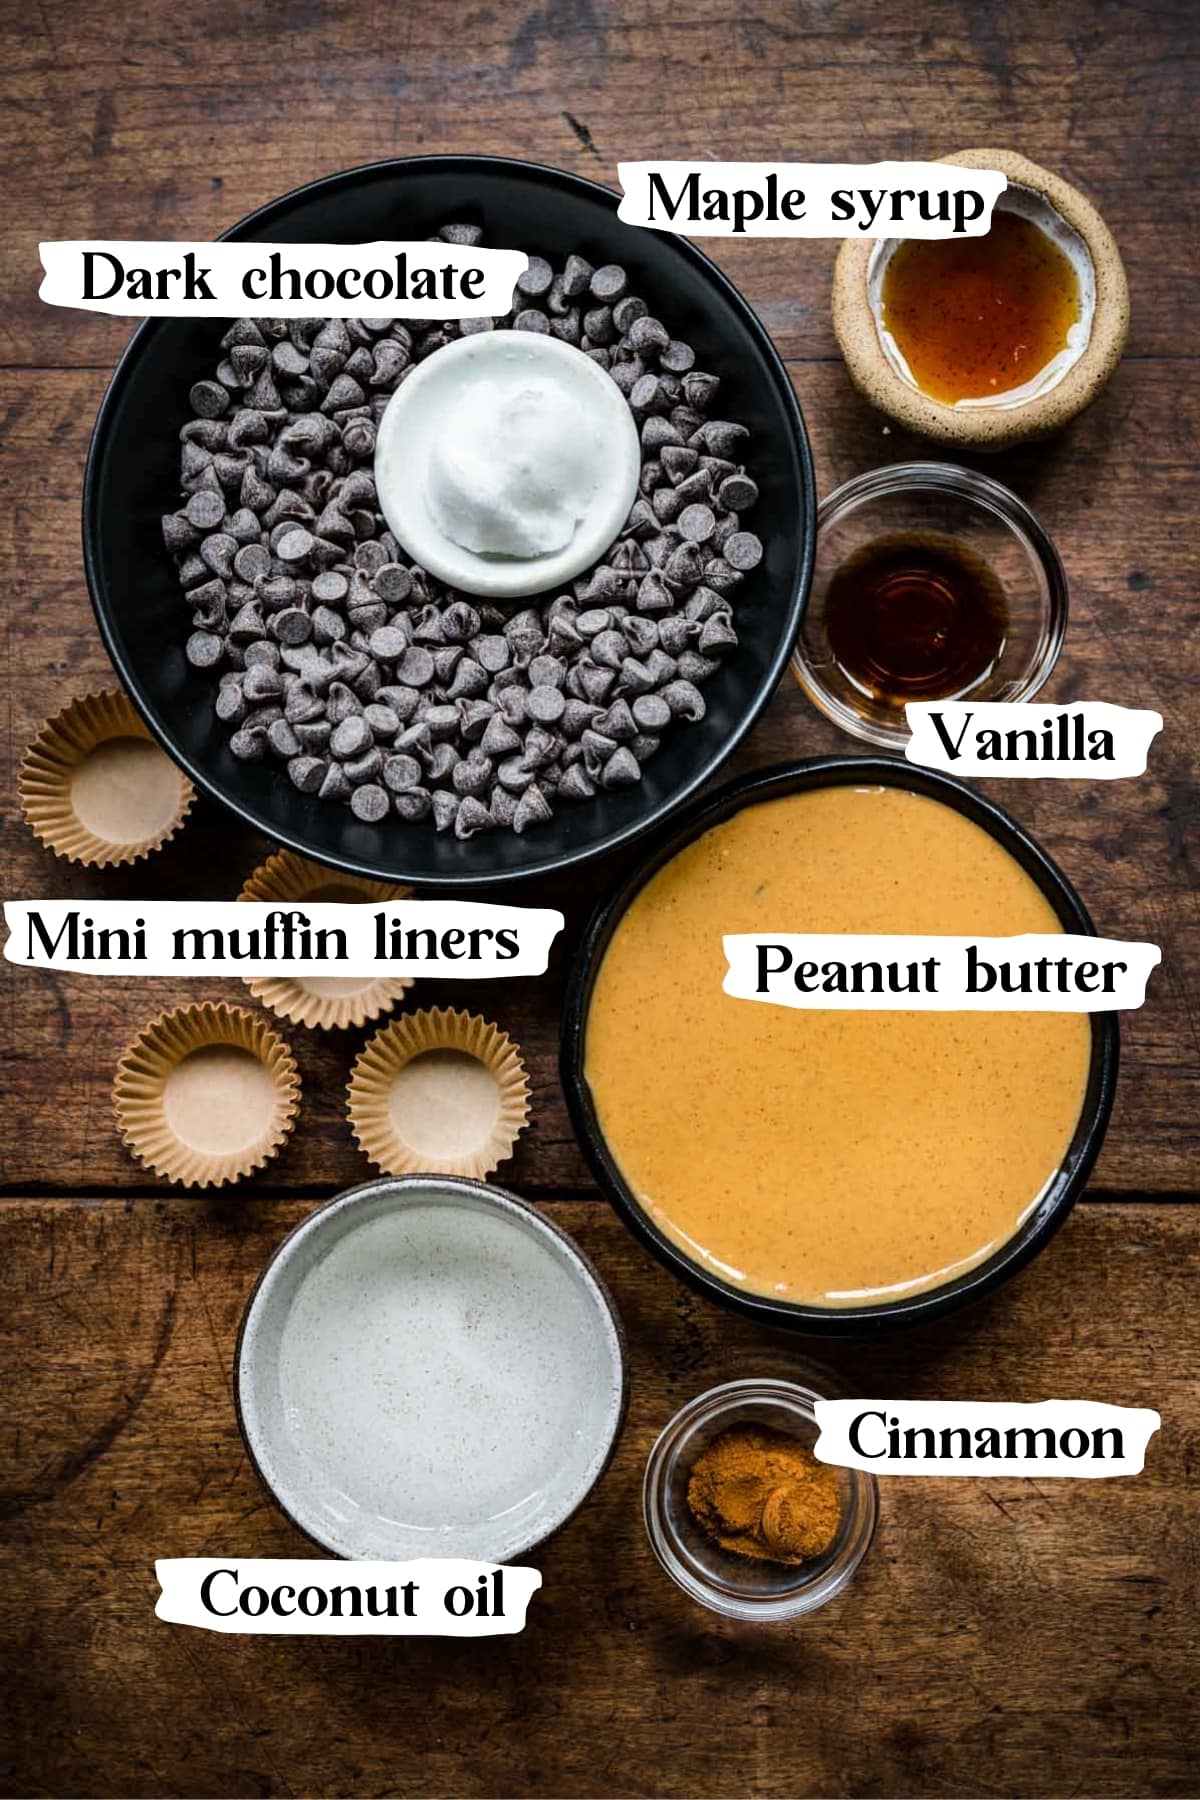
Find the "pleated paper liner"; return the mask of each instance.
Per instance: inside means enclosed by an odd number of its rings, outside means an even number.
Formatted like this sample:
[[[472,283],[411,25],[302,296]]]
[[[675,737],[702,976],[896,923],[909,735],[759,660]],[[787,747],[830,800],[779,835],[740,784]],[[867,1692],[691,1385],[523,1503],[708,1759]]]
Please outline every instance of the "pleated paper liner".
[[[160,848],[177,832],[195,800],[193,785],[152,738],[127,696],[117,689],[82,695],[45,723],[26,750],[19,776],[19,797],[26,820],[42,843],[57,855],[90,867],[132,863]]]
[[[389,1011],[413,984],[413,977],[272,976],[243,978],[249,991],[274,1013],[292,1022],[320,1030],[359,1026]],[[379,905],[412,897],[408,886],[387,884],[325,868],[285,849],[273,855],[252,873],[237,899],[289,905],[323,902],[365,902]]]
[[[217,1187],[236,1181],[265,1165],[279,1150],[295,1125],[301,1086],[296,1064],[287,1044],[262,1017],[238,1006],[203,1003],[185,1006],[154,1019],[126,1049],[118,1064],[112,1092],[118,1131],[136,1160],[172,1182],[192,1187]]]
[[[529,1086],[519,1049],[501,1029],[479,1017],[448,1009],[432,1009],[399,1017],[376,1033],[354,1063],[348,1090],[348,1110],[354,1137],[370,1161],[385,1174],[446,1173],[482,1178],[510,1155],[529,1117]]]

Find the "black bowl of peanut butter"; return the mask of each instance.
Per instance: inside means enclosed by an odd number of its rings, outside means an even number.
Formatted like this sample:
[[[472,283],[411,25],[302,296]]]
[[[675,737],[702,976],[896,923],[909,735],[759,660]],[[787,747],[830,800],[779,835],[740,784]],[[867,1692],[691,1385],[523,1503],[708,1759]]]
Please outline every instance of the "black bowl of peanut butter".
[[[831,1334],[860,1332],[933,1317],[994,1289],[1043,1248],[1082,1191],[1101,1145],[1114,1095],[1120,1041],[1115,1012],[814,1010],[748,1003],[724,993],[724,933],[789,932],[1002,936],[1095,930],[1066,876],[1005,813],[952,779],[883,758],[846,756],[782,766],[732,784],[689,812],[591,921],[572,971],[562,1039],[562,1075],[574,1124],[596,1176],[629,1226],[675,1272],[709,1295],[761,1320]]]

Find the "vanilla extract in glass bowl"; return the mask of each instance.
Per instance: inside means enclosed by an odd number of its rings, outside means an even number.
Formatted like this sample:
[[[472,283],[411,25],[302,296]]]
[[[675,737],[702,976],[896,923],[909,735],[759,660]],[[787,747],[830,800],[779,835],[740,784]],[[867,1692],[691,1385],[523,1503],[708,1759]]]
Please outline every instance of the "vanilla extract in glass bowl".
[[[847,733],[886,748],[902,747],[909,734],[904,708],[909,701],[968,700],[1019,701],[1032,699],[1048,678],[1061,646],[1067,618],[1067,586],[1057,551],[1037,519],[1014,494],[990,478],[944,463],[910,463],[874,471],[849,482],[824,501],[819,514],[817,560],[812,594],[793,658],[793,672],[813,702]]]
[[[845,679],[876,704],[895,705],[911,700],[962,698],[985,680],[1002,655],[1008,623],[1003,588],[987,563],[950,537],[928,533],[919,535],[886,535],[853,552],[834,573],[825,598],[825,623],[831,652]]]

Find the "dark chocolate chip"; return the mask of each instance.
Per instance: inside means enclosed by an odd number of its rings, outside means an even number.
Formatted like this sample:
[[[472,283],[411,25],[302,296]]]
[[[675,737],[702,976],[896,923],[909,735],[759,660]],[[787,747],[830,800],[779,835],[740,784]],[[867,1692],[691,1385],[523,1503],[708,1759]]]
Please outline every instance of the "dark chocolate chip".
[[[548,685],[536,685],[531,688],[527,702],[529,715],[538,722],[545,725],[556,723],[562,716],[565,706],[565,698],[560,688]]]
[[[554,277],[554,271],[549,263],[542,256],[530,255],[527,269],[517,278],[516,285],[518,291],[530,298],[539,298],[548,292]]]
[[[306,643],[312,634],[312,620],[301,607],[281,609],[271,616],[268,627],[273,637],[280,643],[296,647]]]
[[[347,778],[352,784],[357,785],[375,780],[379,775],[383,766],[383,753],[377,746],[373,745],[359,756],[343,763]]]
[[[631,295],[626,295],[614,304],[613,310],[614,324],[623,335],[628,334],[635,322],[648,314],[648,306],[641,298]]]
[[[606,264],[594,271],[591,277],[590,286],[591,295],[599,302],[611,305],[620,299],[626,291],[627,283],[627,275],[624,268],[615,264]]]
[[[207,669],[215,667],[222,659],[224,654],[224,642],[219,636],[202,630],[193,631],[187,641],[185,654],[190,665],[198,669]]]
[[[673,716],[684,718],[692,722],[699,722],[705,716],[706,703],[698,688],[690,680],[677,679],[663,686],[659,697],[665,703]]]
[[[260,760],[266,755],[267,745],[265,732],[244,727],[233,734],[229,742],[231,752],[238,760],[255,761]]]
[[[340,760],[348,760],[360,754],[372,744],[371,730],[365,719],[360,714],[350,714],[334,727],[330,741],[330,752]]]
[[[455,760],[451,773],[451,786],[461,795],[485,796],[493,782],[493,766],[489,757],[480,750],[474,750],[468,756]]]
[[[350,807],[357,818],[366,823],[377,823],[387,815],[389,810],[389,800],[385,789],[376,783],[369,782],[355,788],[350,797]]]
[[[371,632],[369,642],[371,654],[380,659],[391,661],[404,657],[409,647],[407,635],[405,631],[396,627],[384,625]],[[428,652],[420,652],[423,657]],[[406,674],[404,680],[410,679]]]
[[[517,835],[521,835],[527,830],[549,821],[552,816],[552,810],[539,784],[535,782],[529,786],[516,802],[511,819],[511,827]]]
[[[375,594],[390,606],[399,606],[409,599],[412,589],[412,578],[409,570],[400,564],[384,562],[371,576],[371,586]]]
[[[677,375],[684,375],[693,368],[695,360],[695,352],[689,344],[680,340],[673,340],[661,351],[659,360],[661,367]]]
[[[415,687],[424,687],[433,679],[434,671],[433,656],[427,648],[419,645],[411,645],[404,653],[397,671],[398,677],[402,683]]]
[[[661,453],[662,449],[671,445],[679,445],[682,441],[681,434],[676,426],[669,420],[658,414],[653,414],[645,419],[640,434],[644,451],[649,454]]]
[[[710,506],[700,503],[693,503],[685,506],[678,516],[676,523],[681,536],[686,540],[697,543],[703,543],[713,536],[716,526],[716,518]]]
[[[311,553],[314,541],[312,534],[302,527],[296,526],[283,532],[276,547],[276,554],[286,563],[298,563],[304,561]]]
[[[723,547],[724,560],[735,570],[744,573],[756,567],[761,560],[763,553],[763,545],[755,533],[738,531],[729,536]]]
[[[345,637],[347,627],[345,619],[330,608],[322,605],[315,608],[312,614],[312,631],[315,642],[319,645],[328,646]]]
[[[189,399],[193,410],[203,418],[217,419],[227,411],[229,404],[229,393],[219,381],[201,380],[194,384],[190,390]]]
[[[324,765],[324,774],[318,791],[322,799],[341,801],[348,801],[352,790],[352,786],[341,764],[336,762],[330,762]]]
[[[487,807],[478,799],[470,794],[461,799],[456,815],[454,827],[456,837],[462,840],[468,839],[480,833],[494,828],[495,821]]]
[[[435,829],[440,832],[449,829],[453,826],[460,804],[459,797],[446,790],[439,790],[432,795],[432,806]]]
[[[300,754],[300,742],[291,724],[285,718],[274,721],[269,727],[267,734],[269,744],[276,755],[286,760]]]
[[[642,614],[632,614],[621,622],[621,629],[631,651],[637,656],[644,656],[657,647],[659,640],[659,629],[654,619]]]
[[[475,247],[482,241],[483,235],[482,226],[466,223],[449,223],[439,229],[438,236],[443,241],[467,247]]]
[[[393,739],[399,732],[401,725],[400,717],[391,706],[376,702],[370,702],[364,706],[364,719],[377,739]]]
[[[719,666],[716,660],[704,656],[690,649],[683,652],[678,659],[678,673],[680,677],[694,683],[703,682],[713,675]]]
[[[652,495],[651,503],[656,516],[661,524],[670,524],[677,520],[685,506],[685,502],[679,490],[668,485],[660,488]]]
[[[183,509],[189,523],[202,532],[211,532],[221,525],[225,516],[225,503],[220,493],[207,487],[199,489],[189,497]]]
[[[299,754],[292,757],[288,762],[288,774],[293,784],[303,793],[314,793],[322,790],[328,765],[320,758],[305,754]]]
[[[628,329],[629,340],[634,349],[644,357],[658,356],[670,343],[670,334],[659,320],[645,313],[632,322]]]
[[[557,790],[558,795],[566,800],[582,801],[594,797],[596,790],[595,783],[590,779],[581,763],[577,762],[568,768],[562,778]]]
[[[757,503],[759,492],[757,485],[744,471],[738,470],[723,481],[717,491],[716,496],[719,505],[735,512],[745,511]]]
[[[669,555],[663,569],[665,579],[678,589],[688,589],[698,584],[705,572],[704,556],[700,546],[683,540]]]
[[[472,648],[476,659],[483,668],[491,674],[497,674],[508,666],[512,655],[508,640],[501,633],[479,635],[473,640]]]
[[[573,253],[568,256],[561,279],[564,294],[571,299],[577,299],[587,292],[593,275],[592,266],[582,257]]]
[[[408,823],[418,822],[429,816],[434,799],[425,788],[417,788],[394,795],[392,803],[397,816]]]
[[[661,732],[671,721],[671,707],[660,694],[650,693],[634,698],[631,709],[635,721],[641,730],[649,732]]]
[[[641,778],[641,771],[639,763],[627,747],[621,746],[615,750],[604,767],[600,777],[601,785],[606,789],[615,789],[636,784]]]

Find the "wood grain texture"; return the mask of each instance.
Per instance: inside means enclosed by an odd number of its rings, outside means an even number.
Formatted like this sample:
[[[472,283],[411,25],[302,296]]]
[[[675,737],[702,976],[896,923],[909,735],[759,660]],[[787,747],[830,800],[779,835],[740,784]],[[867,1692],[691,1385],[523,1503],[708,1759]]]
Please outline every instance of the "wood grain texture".
[[[884,1482],[878,1538],[847,1592],[805,1623],[746,1631],[692,1606],[657,1569],[640,1524],[640,1482],[651,1441],[680,1403],[716,1380],[826,1354],[727,1317],[664,1278],[606,1208],[572,1202],[547,1206],[601,1266],[629,1332],[632,1383],[629,1417],[612,1467],[576,1519],[530,1559],[545,1577],[521,1637],[483,1642],[230,1638],[159,1624],[152,1615],[156,1555],[308,1555],[246,1464],[228,1394],[236,1321],[264,1258],[303,1208],[248,1199],[214,1203],[93,1201],[0,1204],[0,1306],[9,1326],[0,1541],[9,1640],[0,1688],[12,1753],[3,1791],[22,1794],[763,1795],[1184,1795],[1196,1792],[1197,1420],[1199,1213],[1181,1205],[1081,1208],[1040,1260],[979,1312],[876,1348],[859,1346],[830,1356],[850,1390],[878,1397],[1088,1398],[1156,1406],[1164,1417],[1141,1478],[1109,1481],[901,1480]]]
[[[1198,824],[1194,779],[1200,637],[1200,541],[1192,534],[1192,444],[1200,440],[1200,403],[1171,366],[1151,360],[1127,362],[1101,400],[1055,443],[987,464],[1035,505],[1059,543],[1072,586],[1072,617],[1065,651],[1044,697],[1062,701],[1085,697],[1158,707],[1166,720],[1145,778],[1121,783],[991,782],[979,785],[1034,833],[1073,879],[1103,933],[1158,942],[1165,955],[1145,1008],[1123,1018],[1124,1064],[1116,1112],[1095,1181],[1101,1188],[1183,1192],[1200,1190],[1200,919],[1195,882]],[[11,415],[2,500],[10,541],[0,547],[0,584],[9,612],[9,754],[15,759],[40,720],[72,694],[113,681],[87,605],[78,545],[79,476],[102,376],[63,371],[25,376]],[[125,1156],[111,1122],[107,1091],[121,1047],[152,1012],[190,997],[228,995],[236,985],[182,979],[125,983],[16,969],[3,965],[8,1019],[22,1018],[13,1046],[14,1105],[0,1122],[0,1162],[12,1192],[45,1183],[93,1187],[148,1183]],[[543,983],[420,984],[413,1003],[451,1002],[484,1009],[514,1034],[529,1058],[535,1089],[535,1126],[506,1176],[529,1190],[577,1189],[588,1179],[566,1118],[556,1077],[558,996],[572,941],[595,896],[594,878],[586,871],[570,880],[526,884],[530,903],[562,905],[571,926]],[[218,898],[233,895],[269,845],[204,803],[166,851],[128,871],[82,872],[41,849],[15,813],[15,771],[4,787],[8,815],[5,893],[22,896]],[[317,1036],[291,1031],[305,1081],[303,1122],[286,1155],[258,1178],[260,1184],[327,1189],[364,1172],[345,1125],[342,1103],[348,1068],[366,1032]],[[921,454],[921,445],[892,432],[853,394],[841,365],[817,363],[792,368],[816,451],[822,492],[873,464]],[[855,746],[815,714],[788,675],[763,720],[727,772]],[[58,1132],[36,1126],[48,1116],[63,1120]],[[799,246],[796,255],[823,254],[825,246]]]
[[[1193,158],[1194,20],[1188,0],[1068,0],[1059,5],[850,0],[768,0],[748,9],[714,0],[508,0],[458,0],[436,7],[409,0],[215,0],[200,14],[156,0],[44,0],[31,12],[7,0],[4,63],[15,102],[4,128],[11,162],[27,172],[7,199],[5,362],[108,367],[126,334],[120,320],[46,319],[36,300],[36,243],[49,229],[74,237],[210,236],[283,191],[332,170],[395,154],[481,151],[534,157],[612,183],[617,161],[659,157],[868,161],[944,154],[967,145],[1009,145],[1076,178],[1107,212],[1134,267],[1135,354],[1179,355],[1195,325],[1191,286],[1196,227],[1180,183]],[[788,355],[832,355],[823,248],[784,243],[737,245],[721,255]]]
[[[499,1019],[524,1046],[534,1084],[535,1123],[501,1178],[545,1201],[611,1281],[631,1339],[632,1406],[617,1460],[589,1505],[537,1559],[546,1579],[522,1638],[479,1645],[213,1638],[156,1623],[152,1563],[159,1554],[296,1554],[302,1547],[249,1472],[233,1423],[229,1365],[239,1312],[266,1255],[309,1201],[367,1176],[341,1110],[348,1065],[366,1035],[289,1032],[305,1081],[302,1123],[281,1159],[234,1196],[164,1198],[116,1139],[108,1091],[118,1051],[151,1013],[189,998],[238,995],[237,984],[178,980],[125,984],[0,969],[7,1082],[0,1134],[0,1368],[6,1387],[0,1454],[0,1792],[7,1794],[1051,1795],[1182,1796],[1197,1793],[1197,1207],[1178,1203],[1200,1192],[1200,924],[1196,896],[1200,555],[1196,522],[1194,110],[1200,22],[1190,1],[760,0],[751,8],[684,0],[215,0],[191,9],[162,0],[0,0],[0,149],[6,173],[0,330],[0,605],[5,623],[2,878],[6,896],[215,898],[230,895],[269,848],[206,802],[163,855],[131,871],[89,875],[45,855],[18,820],[14,769],[31,731],[75,693],[113,681],[90,616],[79,553],[80,482],[90,425],[129,323],[42,307],[36,247],[42,237],[210,237],[282,191],[336,169],[399,153],[481,151],[537,158],[615,186],[617,160],[656,157],[874,160],[1006,144],[1064,172],[1098,202],[1123,246],[1135,308],[1128,355],[1102,400],[1056,440],[982,464],[1033,504],[1061,547],[1073,594],[1068,646],[1045,697],[1156,705],[1167,721],[1142,781],[1109,785],[985,784],[1060,862],[1107,934],[1152,938],[1165,952],[1145,1009],[1124,1018],[1121,1092],[1093,1192],[1036,1266],[971,1316],[874,1349],[782,1341],[695,1301],[641,1252],[597,1198],[566,1121],[555,1066],[564,961],[594,890],[593,878],[531,886],[529,901],[563,906],[569,930],[543,983],[421,986],[418,1002],[467,1004]],[[637,1517],[640,1478],[652,1437],[684,1398],[741,1370],[782,1368],[810,1350],[848,1391],[1012,1399],[1072,1395],[1159,1407],[1165,1419],[1142,1478],[1116,1482],[891,1482],[872,1555],[846,1595],[804,1627],[748,1634],[689,1606],[657,1571]],[[827,311],[833,245],[781,241],[707,245],[756,308],[786,358],[812,434],[821,493],[863,469],[928,453],[857,399],[838,360]],[[786,683],[730,772],[849,746]]]

